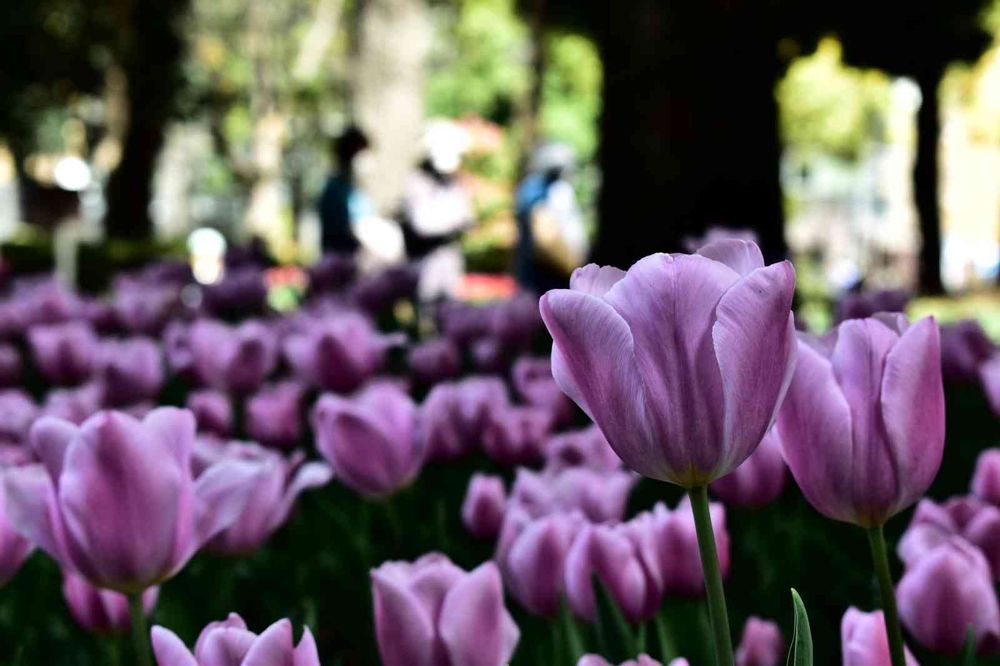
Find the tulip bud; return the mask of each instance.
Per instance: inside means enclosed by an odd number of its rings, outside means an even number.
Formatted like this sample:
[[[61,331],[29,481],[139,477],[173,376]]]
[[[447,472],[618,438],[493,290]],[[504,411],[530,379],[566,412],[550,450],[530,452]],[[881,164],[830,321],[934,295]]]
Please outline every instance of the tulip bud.
[[[739,467],[728,475],[713,482],[710,486],[712,492],[724,501],[734,506],[749,507],[761,507],[777,500],[784,488],[787,478],[787,470],[783,457],[777,429],[773,427],[764,438],[754,453]]]
[[[308,627],[304,628],[299,644],[295,646],[292,624],[288,619],[279,620],[258,635],[248,630],[247,625],[239,615],[232,612],[226,620],[211,623],[204,628],[196,642],[193,654],[173,632],[160,626],[154,626],[151,633],[153,651],[159,666],[219,666],[233,664],[293,664],[297,666],[320,666],[320,660],[314,639]]]
[[[495,564],[488,562],[467,573],[453,564],[443,554],[431,553],[413,562],[387,562],[371,572],[374,605],[376,636],[383,664],[436,664],[440,666],[502,666],[509,662],[519,639],[519,630],[504,606],[501,578]]]
[[[660,567],[665,593],[697,598],[704,594],[705,585],[698,545],[696,529],[689,498],[685,496],[673,511],[669,510],[662,503],[658,503],[653,510],[654,526],[659,552]],[[709,506],[721,573],[724,579],[728,574],[730,562],[729,544],[725,508],[722,504],[713,503]]]
[[[581,467],[554,471],[535,472],[525,468],[518,469],[511,493],[511,502],[519,505],[535,517],[558,511],[579,511],[592,522],[622,521],[629,496],[638,479],[636,475],[623,470],[611,471],[599,471]]]
[[[26,440],[29,429],[39,413],[38,408],[28,394],[18,389],[2,389],[0,393],[0,442],[15,443],[21,443]]]
[[[42,375],[50,382],[60,385],[77,385],[89,378],[93,370],[98,348],[98,340],[92,329],[86,324],[78,322],[69,322],[64,324],[37,326],[31,328],[28,333],[28,339],[34,361]]]
[[[535,520],[520,522],[516,518],[505,524],[504,542],[498,545],[497,560],[504,572],[505,579],[512,593],[525,608],[535,614],[551,617],[557,615],[565,586],[564,577],[566,557],[575,537],[586,522],[577,514],[555,513]]]
[[[571,402],[559,387],[552,375],[551,362],[548,358],[537,358],[523,357],[514,363],[511,373],[513,387],[518,396],[526,403],[535,407],[547,410],[551,413],[554,423],[564,424],[571,420],[573,415]]]
[[[493,476],[476,473],[472,475],[462,507],[462,518],[463,524],[469,532],[478,538],[491,538],[497,536],[502,522],[506,504],[506,492],[502,478],[498,476]]]
[[[448,338],[438,338],[423,343],[410,348],[408,355],[408,363],[411,373],[417,381],[423,384],[433,384],[445,379],[458,375],[461,369],[461,356],[458,348]]]
[[[456,382],[447,382],[436,385],[428,394],[421,407],[419,427],[419,437],[430,458],[454,458],[480,444],[488,416],[493,410],[500,409],[508,404],[506,388],[502,380],[496,377],[475,376]]]
[[[1000,611],[993,587],[989,566],[979,549],[963,540],[953,537],[918,560],[904,575],[896,588],[901,621],[917,642],[931,651],[956,655],[962,648],[971,627],[979,648],[1000,636]]]
[[[891,666],[890,651],[883,611],[865,613],[853,607],[846,610],[841,623],[842,666]],[[908,649],[904,647],[907,666],[920,666]]]
[[[837,305],[836,320],[840,322],[852,319],[864,319],[881,312],[893,313],[905,311],[911,296],[906,291],[895,289],[886,289],[857,293],[847,293],[843,295]]]
[[[99,358],[97,365],[97,378],[101,386],[103,402],[108,405],[119,406],[156,398],[164,381],[164,372],[162,355],[158,344],[147,338],[134,338],[125,340],[107,340],[101,343]]]
[[[299,441],[301,434],[301,405],[305,389],[296,381],[285,381],[265,386],[247,401],[245,415],[245,428],[249,436],[265,445],[285,448],[293,446]]]
[[[381,336],[367,318],[354,312],[343,312],[335,316],[326,318],[310,323],[303,333],[294,333],[285,340],[284,353],[296,376],[300,381],[323,390],[345,393],[354,391],[373,375],[383,363],[386,350],[395,342],[396,337]]]
[[[188,342],[195,369],[203,382],[211,387],[242,394],[254,391],[274,368],[277,360],[277,349],[273,333],[264,324],[254,321],[248,321],[236,327],[230,327],[217,321],[200,320],[192,324],[188,332]]]
[[[751,616],[747,620],[744,626],[742,636],[735,657],[737,666],[777,666],[784,662],[784,656],[785,645],[780,629],[774,622]]]
[[[593,654],[587,654],[580,658],[576,666],[614,666],[601,656]],[[662,666],[661,662],[658,661],[646,654],[641,654],[636,659],[623,662],[618,666]],[[688,666],[687,660],[682,658],[678,658],[671,661],[668,666]]]
[[[616,470],[621,468],[622,461],[610,446],[598,427],[592,425],[580,430],[565,432],[550,436],[544,445],[545,469],[556,471],[568,467],[584,466],[602,470]]]
[[[100,634],[125,633],[131,629],[131,619],[128,597],[118,592],[94,587],[81,578],[71,573],[64,572],[62,590],[65,601],[73,618],[80,626],[88,631]],[[147,616],[151,613],[156,604],[159,588],[152,587],[143,592],[143,606]]]
[[[972,481],[972,490],[974,494],[983,500],[995,505],[1000,505],[1000,447],[984,451],[979,455]]]
[[[974,382],[979,379],[979,367],[996,351],[996,347],[977,320],[967,319],[948,325],[941,325],[940,330],[942,373],[945,379],[951,381]]]
[[[232,406],[229,397],[223,392],[208,389],[191,392],[188,396],[187,407],[193,414],[196,420],[199,431],[216,435],[220,437],[227,437],[232,434],[233,418]]]
[[[1000,580],[1000,508],[987,504],[973,497],[951,499],[941,506],[928,499],[921,500],[907,530],[898,544],[898,555],[907,568],[914,566],[918,560],[954,536],[960,536],[981,550],[991,568],[995,580]]]
[[[552,429],[552,415],[549,411],[531,407],[520,407],[506,406],[489,411],[483,433],[482,441],[483,449],[490,458],[503,465],[525,464],[542,460],[542,445]]]

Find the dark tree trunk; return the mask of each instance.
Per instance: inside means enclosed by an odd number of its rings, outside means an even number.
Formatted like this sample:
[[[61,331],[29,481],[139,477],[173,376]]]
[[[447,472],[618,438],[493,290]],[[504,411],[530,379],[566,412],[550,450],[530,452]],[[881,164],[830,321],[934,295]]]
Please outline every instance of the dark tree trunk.
[[[922,97],[917,117],[917,147],[913,173],[914,199],[917,211],[921,236],[918,273],[919,288],[922,293],[936,294],[943,292],[941,273],[941,238],[939,196],[939,162],[940,112],[938,94],[942,73],[941,69],[930,69],[916,76]]]
[[[664,2],[660,0],[638,0],[618,4],[598,37],[606,72],[601,152],[603,180],[599,212],[601,221],[594,260],[624,266],[651,252],[680,250],[684,237],[699,234],[709,225],[754,228],[769,259],[785,256],[779,170],[780,151],[774,86],[780,71],[773,27],[758,3],[741,0],[705,2]]]
[[[164,140],[166,128],[180,84],[179,69],[183,46],[178,24],[190,0],[131,0],[121,16],[122,34],[118,56],[127,78],[127,106],[128,124],[123,143],[121,161],[108,181],[105,231],[110,238],[137,240],[151,238],[152,222],[149,213],[155,164]]]

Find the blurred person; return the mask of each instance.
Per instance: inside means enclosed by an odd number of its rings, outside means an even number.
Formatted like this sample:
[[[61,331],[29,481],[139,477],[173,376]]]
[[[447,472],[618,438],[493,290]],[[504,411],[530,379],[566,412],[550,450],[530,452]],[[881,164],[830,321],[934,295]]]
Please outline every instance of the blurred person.
[[[571,182],[575,156],[571,147],[560,143],[548,143],[537,149],[530,160],[527,175],[517,187],[515,204],[519,238],[515,253],[515,275],[521,287],[542,294],[550,289],[566,287],[571,271],[583,263],[589,250],[589,243]]]
[[[458,174],[464,154],[469,147],[470,141],[467,131],[450,121],[439,120],[429,123],[424,139],[426,156],[408,180],[404,189],[402,217],[407,256],[422,262],[418,296],[423,303],[454,295],[464,273],[465,266],[460,244],[461,233],[474,224],[475,218],[471,197],[459,181]]]
[[[355,177],[355,162],[357,157],[370,146],[367,136],[357,127],[352,125],[333,141],[333,150],[338,169],[328,177],[320,198],[318,206],[321,225],[321,244],[323,252],[341,252],[354,253],[359,247],[359,242],[354,231],[355,222],[372,211],[372,206],[364,192],[360,189]]]

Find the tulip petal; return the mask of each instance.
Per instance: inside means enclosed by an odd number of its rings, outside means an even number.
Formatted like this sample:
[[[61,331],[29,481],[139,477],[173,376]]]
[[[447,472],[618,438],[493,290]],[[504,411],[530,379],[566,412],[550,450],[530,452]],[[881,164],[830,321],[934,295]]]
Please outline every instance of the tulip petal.
[[[926,318],[909,327],[886,357],[881,393],[882,414],[903,493],[898,496],[896,511],[907,507],[922,496],[937,474],[943,454],[945,435],[944,397],[942,384],[938,327],[933,318]]]
[[[415,666],[434,666],[432,659],[435,630],[420,601],[398,581],[377,571],[371,573],[373,588],[376,632],[380,655],[384,664],[411,664]]]
[[[214,666],[242,666],[246,655],[257,639],[256,635],[244,628],[223,625],[213,627],[200,638],[196,647],[196,658],[201,665],[210,664]]]
[[[737,239],[724,239],[707,244],[696,251],[697,254],[722,263],[728,266],[742,276],[746,276],[755,270],[764,267],[764,260],[760,249],[756,243],[747,240]]]
[[[283,619],[275,622],[266,629],[253,643],[239,666],[293,666],[293,654],[294,648],[292,626],[289,620]]]
[[[201,475],[194,484],[194,494],[197,499],[195,513],[195,539],[191,546],[195,548],[234,523],[244,511],[260,479],[267,469],[264,463],[235,460],[225,460],[212,466]]]
[[[614,266],[601,266],[592,263],[578,268],[573,271],[570,280],[570,289],[576,291],[599,297],[603,297],[612,286],[625,277],[626,272]]]
[[[285,490],[281,500],[280,509],[273,514],[272,527],[279,525],[286,520],[298,496],[305,490],[323,486],[333,478],[333,470],[328,464],[317,462],[303,464],[295,473],[294,477]]]
[[[502,666],[509,662],[519,635],[511,635],[503,602],[503,592],[500,574],[494,563],[488,562],[473,570],[450,590],[443,604],[439,620],[439,632],[450,657],[450,663],[471,666]]]
[[[151,633],[152,647],[158,666],[200,666],[195,658],[176,634],[160,626],[153,626]]]
[[[5,508],[7,518],[16,531],[38,546],[65,567],[74,568],[66,553],[61,520],[56,505],[55,487],[51,478],[43,465],[34,464],[9,468],[2,472],[3,490],[5,494],[6,503]]]
[[[712,329],[714,348],[721,377],[725,408],[725,455],[719,462],[714,475],[724,475],[739,466],[760,443],[774,419],[792,378],[796,348],[793,317],[790,311],[795,284],[795,274],[790,262],[781,262],[752,272],[732,287],[720,300],[717,309],[717,320]]]
[[[318,649],[314,638],[309,628],[305,627],[300,641],[294,652],[293,661],[292,666],[320,666],[320,661],[318,653]]]
[[[78,427],[68,421],[54,417],[43,416],[32,426],[29,436],[30,445],[49,473],[54,483],[58,484],[58,480],[62,470],[66,450],[73,438],[79,431]]]

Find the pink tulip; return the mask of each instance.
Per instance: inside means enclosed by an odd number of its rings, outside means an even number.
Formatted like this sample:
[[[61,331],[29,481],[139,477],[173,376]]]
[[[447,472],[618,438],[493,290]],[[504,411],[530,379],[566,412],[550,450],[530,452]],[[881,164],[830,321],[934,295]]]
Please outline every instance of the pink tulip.
[[[504,406],[495,408],[488,413],[482,436],[482,445],[485,452],[491,459],[503,465],[527,464],[541,460],[543,456],[542,446],[550,433],[553,424],[552,415],[548,410],[531,407]]]
[[[549,411],[555,423],[566,423],[571,420],[573,414],[571,402],[558,386],[552,374],[550,359],[523,357],[515,362],[511,371],[512,384],[518,396],[527,404]]]
[[[128,598],[119,592],[94,587],[81,578],[71,573],[64,572],[62,588],[63,595],[71,615],[80,626],[88,631],[100,634],[125,633],[131,630],[131,619]],[[143,606],[148,617],[157,603],[159,587],[152,587],[143,592]]]
[[[141,421],[120,412],[101,412],[88,419],[79,427],[57,418],[43,417],[31,428],[30,441],[42,463],[9,469],[4,473],[8,517],[13,527],[52,556],[62,567],[85,578],[91,584],[125,593],[138,593],[175,575],[205,541],[234,522],[244,509],[260,473],[257,465],[231,461],[219,464],[194,481],[189,464],[195,433],[194,419],[189,412],[170,408],[155,409]]]
[[[773,427],[766,435],[754,453],[739,467],[729,474],[713,482],[710,486],[711,491],[725,502],[734,506],[749,507],[759,507],[764,506],[778,499],[783,491],[788,476],[777,429]]]
[[[387,349],[398,341],[398,336],[382,336],[364,316],[356,313],[343,312],[308,324],[303,332],[290,335],[284,344],[284,353],[299,380],[323,390],[345,393],[354,391],[373,375],[382,365]]]
[[[50,382],[60,385],[77,385],[88,379],[93,371],[99,345],[97,337],[89,326],[80,322],[67,322],[69,323],[32,327],[28,333],[28,338],[34,361],[42,375]]]
[[[502,583],[496,564],[488,562],[467,573],[453,564],[443,554],[431,553],[413,562],[387,562],[371,572],[377,642],[383,663],[417,666],[503,666],[509,662],[519,639],[519,630],[504,606]]]
[[[979,380],[979,367],[996,352],[997,347],[975,319],[967,319],[948,325],[942,325],[940,329],[942,372],[944,379],[952,381],[974,382]]]
[[[277,346],[272,331],[260,322],[248,321],[234,328],[214,320],[198,320],[188,330],[188,343],[194,367],[202,381],[213,388],[244,394],[256,390],[275,367],[277,360]]]
[[[751,615],[744,625],[742,636],[736,652],[736,666],[778,666],[785,662],[785,644],[779,627],[773,622]]]
[[[232,434],[233,420],[233,414],[232,405],[228,396],[220,391],[205,389],[191,392],[188,396],[186,405],[195,417],[199,431],[213,434],[222,437],[228,437]]]
[[[106,340],[102,341],[96,371],[96,375],[102,390],[102,396],[104,404],[119,406],[156,398],[164,382],[164,369],[161,351],[157,343],[147,338],[133,338],[124,340]]]
[[[622,461],[610,446],[598,427],[593,425],[580,430],[563,432],[552,436],[543,444],[546,470],[557,470],[568,467],[582,466],[602,470],[614,470],[622,468]]]
[[[478,538],[491,538],[496,536],[499,532],[507,501],[504,483],[501,477],[476,473],[471,477],[461,511],[463,524],[468,531]]]
[[[580,658],[575,666],[615,666],[602,657],[594,654],[587,654]],[[641,654],[633,660],[628,660],[622,663],[618,666],[662,666],[661,662],[658,661],[646,654]],[[688,666],[687,660],[682,658],[678,658],[671,661],[668,666]]]
[[[696,530],[689,499],[686,495],[672,512],[659,502],[653,509],[654,526],[665,593],[698,598],[705,593],[703,570],[699,554]],[[730,561],[729,544],[725,508],[722,504],[712,503],[710,509],[720,568],[723,579],[728,575]]]
[[[425,384],[433,384],[445,379],[458,375],[461,369],[461,355],[459,350],[448,338],[439,338],[424,342],[418,345],[411,347],[408,353],[408,363],[411,373],[418,382]]]
[[[267,665],[298,666],[320,666],[320,660],[314,639],[308,627],[304,628],[299,644],[295,646],[292,623],[286,618],[275,622],[259,635],[252,633],[239,615],[232,612],[226,620],[209,623],[202,631],[192,653],[172,631],[160,626],[154,626],[151,633],[153,650],[158,666],[263,666]]]
[[[1000,505],[1000,447],[984,451],[979,455],[972,481],[972,490],[975,495],[982,499],[995,505]]]
[[[995,580],[1000,580],[1000,508],[983,502],[973,497],[951,499],[940,505],[928,499],[920,500],[909,527],[898,544],[898,555],[907,568],[914,566],[917,561],[954,536],[959,536],[980,549],[990,566]]]
[[[890,652],[884,617],[882,611],[866,613],[853,607],[846,610],[841,623],[841,645],[843,666],[891,666]],[[905,647],[906,666],[919,666],[918,662]]]
[[[29,429],[39,413],[38,407],[27,393],[18,389],[1,389],[0,394],[0,443],[20,443],[24,442],[28,434]]]
[[[420,409],[419,437],[430,458],[454,458],[467,452],[473,447],[479,445],[491,411],[500,409],[508,404],[506,386],[500,378],[487,376],[474,376],[455,382],[444,382],[437,385],[429,392]]]
[[[599,471],[587,468],[578,467],[554,471],[535,472],[525,468],[518,469],[512,489],[510,502],[524,508],[531,516],[536,517],[559,511],[579,511],[591,522],[615,522],[623,520],[630,492],[638,480],[637,476],[624,470],[608,471]]]
[[[7,503],[5,494],[0,487],[0,588],[10,581],[19,570],[25,561],[34,549],[34,545],[28,540],[15,531],[7,516]],[[26,462],[22,459],[15,461],[20,464]],[[0,467],[0,474],[2,474],[3,467]]]
[[[245,427],[248,436],[265,445],[285,448],[293,446],[299,441],[301,435],[302,403],[305,391],[302,385],[296,381],[284,381],[263,387],[246,402]]]

